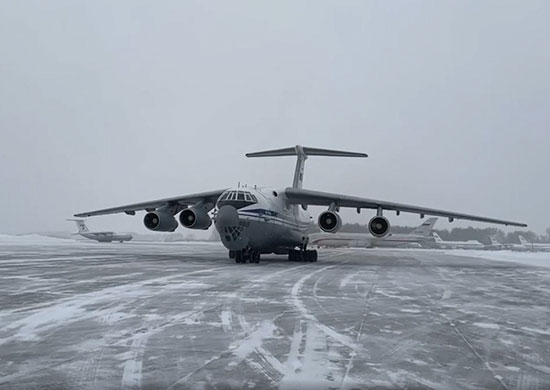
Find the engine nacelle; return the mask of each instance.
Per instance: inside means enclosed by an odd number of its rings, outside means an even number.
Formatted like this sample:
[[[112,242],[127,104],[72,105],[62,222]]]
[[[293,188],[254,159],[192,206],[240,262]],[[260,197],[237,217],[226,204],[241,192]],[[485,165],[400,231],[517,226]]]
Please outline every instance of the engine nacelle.
[[[370,233],[375,237],[380,238],[385,236],[388,234],[390,227],[390,223],[386,217],[380,216],[375,216],[369,221],[368,228]]]
[[[170,232],[175,231],[178,226],[177,220],[174,217],[170,212],[162,210],[158,210],[147,213],[144,218],[144,224],[146,228],[153,231]]]
[[[180,214],[179,218],[180,222],[184,227],[192,229],[198,229],[205,230],[209,228],[212,224],[212,220],[206,211],[201,209],[193,208],[189,208],[183,210]]]
[[[321,229],[322,230],[329,233],[334,233],[338,231],[342,225],[342,221],[340,216],[336,212],[332,211],[325,211],[321,213],[318,219],[318,224]]]

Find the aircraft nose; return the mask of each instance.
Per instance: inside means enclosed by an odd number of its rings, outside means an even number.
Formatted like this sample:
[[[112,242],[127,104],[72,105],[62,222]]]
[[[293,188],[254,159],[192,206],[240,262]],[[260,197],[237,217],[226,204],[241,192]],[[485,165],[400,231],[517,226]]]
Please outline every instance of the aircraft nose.
[[[216,225],[220,227],[229,226],[237,226],[239,223],[239,218],[237,210],[233,206],[229,205],[225,205],[219,209],[216,219]]]
[[[242,250],[249,244],[249,237],[243,232],[244,228],[239,222],[239,215],[236,208],[230,205],[225,205],[220,208],[217,214],[215,224],[217,230],[225,247],[231,250]]]

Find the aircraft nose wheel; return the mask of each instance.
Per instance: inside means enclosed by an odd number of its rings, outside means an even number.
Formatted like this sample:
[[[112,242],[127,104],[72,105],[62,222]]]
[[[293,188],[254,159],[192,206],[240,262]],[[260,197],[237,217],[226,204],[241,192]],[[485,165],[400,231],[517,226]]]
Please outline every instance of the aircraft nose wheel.
[[[316,262],[318,258],[318,254],[316,250],[290,250],[288,256],[289,261],[308,262]]]
[[[259,264],[258,263],[260,262],[261,254],[259,251],[242,250],[240,251],[230,251],[230,259],[233,255],[233,259],[234,258],[236,263],[246,263],[246,262]]]

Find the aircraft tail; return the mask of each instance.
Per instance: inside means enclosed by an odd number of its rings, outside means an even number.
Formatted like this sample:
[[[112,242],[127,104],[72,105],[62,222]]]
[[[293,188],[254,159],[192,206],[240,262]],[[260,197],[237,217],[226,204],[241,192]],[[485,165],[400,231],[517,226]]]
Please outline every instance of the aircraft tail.
[[[531,244],[526,238],[521,235],[518,235],[519,240],[522,245],[531,245]]]
[[[428,219],[423,223],[412,231],[411,234],[414,235],[426,236],[430,236],[434,226],[438,219],[437,217],[433,217]]]
[[[302,188],[304,172],[305,162],[308,156],[320,156],[343,157],[368,157],[368,155],[364,153],[360,153],[317,148],[305,147],[298,145],[286,148],[250,153],[246,153],[246,157],[268,157],[291,156],[297,156],[297,159],[292,188]]]
[[[436,242],[441,242],[443,241],[439,235],[438,233],[434,232],[432,232],[432,234]]]
[[[491,245],[500,245],[500,243],[495,235],[493,235],[489,236],[489,237]]]
[[[78,229],[78,233],[80,234],[82,233],[86,233],[90,232],[83,219],[68,219],[68,221],[74,221],[76,224]]]

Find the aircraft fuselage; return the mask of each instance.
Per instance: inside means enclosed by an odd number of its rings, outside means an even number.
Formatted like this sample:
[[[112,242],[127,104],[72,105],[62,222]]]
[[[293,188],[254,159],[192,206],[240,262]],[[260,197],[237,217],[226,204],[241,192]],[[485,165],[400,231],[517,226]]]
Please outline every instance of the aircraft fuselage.
[[[284,191],[270,188],[233,188],[224,192],[217,200],[217,211],[214,216],[214,223],[223,244],[229,250],[238,251],[248,247],[263,253],[287,253],[289,248],[304,247],[307,243],[307,230],[311,223],[311,218],[308,212],[297,205],[289,204],[284,195]]]

